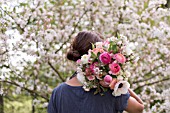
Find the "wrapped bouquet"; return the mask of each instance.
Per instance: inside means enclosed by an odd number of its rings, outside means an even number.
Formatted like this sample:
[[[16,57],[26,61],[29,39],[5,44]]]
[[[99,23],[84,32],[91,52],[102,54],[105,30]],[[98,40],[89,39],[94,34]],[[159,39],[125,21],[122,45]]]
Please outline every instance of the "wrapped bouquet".
[[[81,59],[77,60],[77,78],[83,85],[83,87],[85,91],[89,91],[90,89],[94,88],[97,90],[93,93],[95,94],[99,93],[102,94],[110,88],[113,92],[112,94],[115,96],[119,96],[122,94],[126,94],[130,85],[127,80],[130,75],[131,75],[129,71],[125,69],[125,65],[126,66],[128,62],[133,63],[134,56],[132,51],[135,47],[133,43],[128,41],[126,37],[122,35],[118,35],[118,37],[113,37],[109,38],[105,41],[101,42],[97,42],[94,44],[92,44],[92,50],[90,49],[87,54],[83,55]]]

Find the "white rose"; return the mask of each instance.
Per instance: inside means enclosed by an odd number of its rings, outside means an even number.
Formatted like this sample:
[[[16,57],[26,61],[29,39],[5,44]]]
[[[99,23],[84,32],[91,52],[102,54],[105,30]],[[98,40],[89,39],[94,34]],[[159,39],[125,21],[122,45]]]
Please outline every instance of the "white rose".
[[[103,47],[103,42],[97,42],[95,44],[97,49],[98,48],[103,48],[102,45]]]
[[[83,64],[87,64],[89,60],[90,56],[89,58],[89,55],[86,54],[81,57],[81,61]]]

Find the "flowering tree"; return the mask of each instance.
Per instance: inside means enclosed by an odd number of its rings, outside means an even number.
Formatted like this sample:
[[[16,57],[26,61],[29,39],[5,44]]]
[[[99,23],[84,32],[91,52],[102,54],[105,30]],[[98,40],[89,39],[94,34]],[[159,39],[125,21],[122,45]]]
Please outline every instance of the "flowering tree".
[[[149,113],[150,112],[166,112],[170,111],[168,106],[170,102],[170,88],[168,87],[170,84],[170,38],[170,13],[167,2],[166,0],[161,0],[157,1],[151,0],[85,0],[84,1],[78,0],[68,1],[70,0],[29,0],[21,1],[12,0],[14,1],[7,0],[5,1],[1,0],[0,3],[0,72],[0,89],[0,103],[4,98],[8,99],[9,96],[20,94],[30,95],[32,98],[32,112],[35,112],[36,108],[35,106],[41,105],[41,107],[46,107],[52,90],[57,84],[65,81],[71,74],[74,69],[75,65],[74,63],[70,62],[65,58],[68,47],[70,46],[71,40],[79,31],[86,30],[94,30],[100,32],[106,38],[115,35],[115,36],[119,33],[127,36],[129,40],[138,43],[136,49],[136,53],[140,58],[134,67],[129,64],[129,70],[131,70],[131,76],[129,80],[132,89],[141,96],[145,103],[145,112]]]

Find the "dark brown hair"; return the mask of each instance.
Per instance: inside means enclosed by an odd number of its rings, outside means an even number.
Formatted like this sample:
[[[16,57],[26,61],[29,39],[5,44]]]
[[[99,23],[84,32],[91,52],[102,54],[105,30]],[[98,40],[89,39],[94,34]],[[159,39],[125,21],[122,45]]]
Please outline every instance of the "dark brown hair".
[[[72,44],[71,45],[69,52],[67,53],[67,57],[69,60],[76,61],[81,58],[82,55],[87,54],[89,49],[92,49],[92,43],[94,44],[96,42],[101,42],[103,38],[99,33],[95,32],[85,31],[81,31],[83,32],[79,32],[77,36],[75,38]]]

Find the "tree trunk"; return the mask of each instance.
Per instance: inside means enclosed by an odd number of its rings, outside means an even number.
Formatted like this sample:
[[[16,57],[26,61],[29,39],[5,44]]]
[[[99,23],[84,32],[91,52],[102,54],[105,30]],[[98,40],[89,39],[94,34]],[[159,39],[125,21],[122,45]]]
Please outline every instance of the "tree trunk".
[[[34,96],[32,99],[32,113],[35,113],[35,106],[33,100],[34,100]]]
[[[3,95],[0,95],[0,113],[4,113],[4,106]]]
[[[170,8],[170,0],[167,0],[167,2],[166,7],[169,8]]]
[[[0,94],[0,113],[4,113],[4,105],[3,94]],[[1,92],[2,85],[0,82],[0,90]]]

